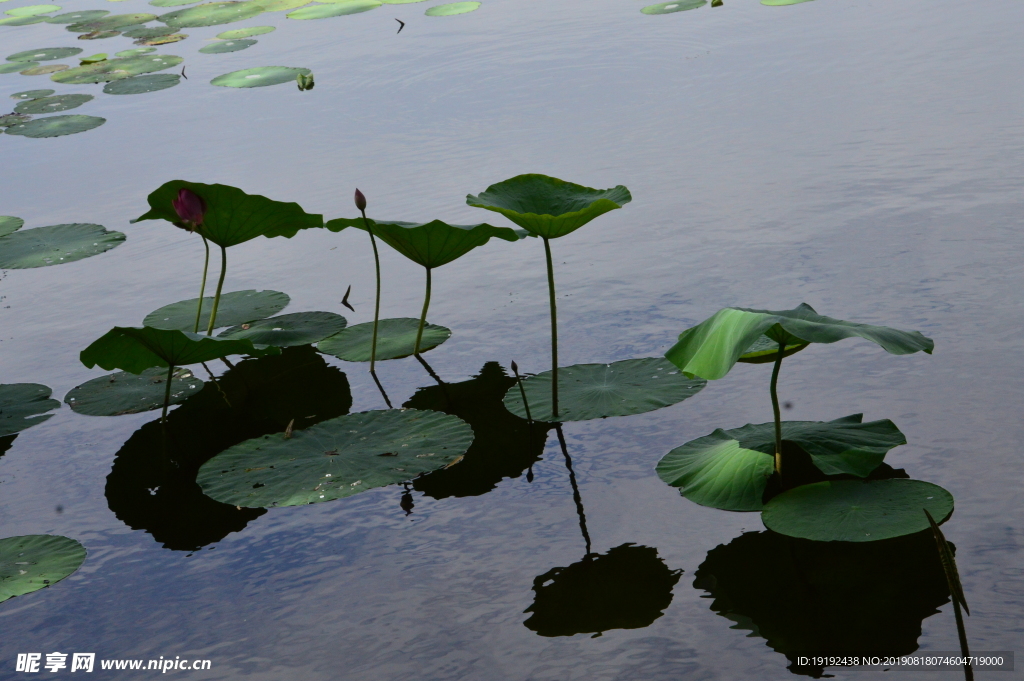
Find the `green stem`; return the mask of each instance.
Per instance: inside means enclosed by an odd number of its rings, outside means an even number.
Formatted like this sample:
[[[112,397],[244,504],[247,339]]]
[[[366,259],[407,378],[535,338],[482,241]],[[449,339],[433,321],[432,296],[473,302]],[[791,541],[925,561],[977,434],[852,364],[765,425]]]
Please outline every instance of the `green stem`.
[[[165,396],[161,422],[166,423],[167,416],[170,398],[174,367],[174,366],[170,364],[166,381]]]
[[[207,336],[212,336],[212,331],[214,330],[222,289],[226,273],[226,248],[221,246],[222,255],[221,270],[209,323],[207,331]]]
[[[951,599],[953,603],[955,617],[961,649],[962,655],[967,661],[964,665],[965,681],[973,681],[973,670],[969,660],[970,655],[967,638],[962,616],[960,605],[956,596],[951,589]]]
[[[378,334],[379,314],[381,294],[381,280],[379,256],[375,238],[373,231],[366,217],[364,209],[360,209],[366,229],[369,233],[373,250],[375,260],[376,276],[376,296],[374,322],[372,337],[371,351],[370,372],[373,373],[375,368],[375,363],[376,349]]]
[[[553,420],[557,421],[559,412],[558,399],[558,359],[557,336],[557,322],[556,299],[553,266],[549,241],[548,237],[543,237],[546,257],[549,288],[550,315],[551,319],[552,371],[552,410]]]
[[[431,268],[426,266],[426,292],[415,343],[414,348],[414,354],[419,356],[420,345],[431,295]]]
[[[205,237],[201,235],[202,237],[206,252],[205,257],[203,274],[197,309],[197,313],[194,328],[194,333],[199,333],[199,327],[207,277],[210,253],[208,241]]]
[[[783,354],[784,345],[780,343],[779,352],[775,361],[770,386],[770,390],[774,414],[775,432],[775,472],[781,475],[782,444],[781,421],[781,417],[777,392],[777,381],[784,353]]]

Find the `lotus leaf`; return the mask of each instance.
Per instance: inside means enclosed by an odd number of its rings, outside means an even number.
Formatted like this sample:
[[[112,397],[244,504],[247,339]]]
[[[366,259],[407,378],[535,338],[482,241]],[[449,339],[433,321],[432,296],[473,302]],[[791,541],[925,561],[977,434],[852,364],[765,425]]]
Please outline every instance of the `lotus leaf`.
[[[286,17],[290,19],[303,20],[319,19],[365,12],[379,7],[383,4],[378,0],[343,0],[339,2],[332,2],[328,4],[319,4],[301,8],[288,13]]]
[[[136,40],[134,44],[148,46],[157,46],[179,42],[189,37],[188,34],[178,34],[166,35],[150,39],[144,39]]]
[[[309,4],[310,0],[256,0],[264,10],[266,12],[272,12],[292,10]]]
[[[98,19],[110,14],[110,12],[105,10],[86,10],[84,11],[77,11],[69,12],[53,16],[47,19],[47,23],[60,24],[67,24],[90,21]]]
[[[472,1],[470,2],[457,2],[440,5],[429,8],[425,13],[426,16],[451,16],[471,12],[476,10],[481,6],[481,2]]]
[[[114,231],[107,231],[103,226],[92,224],[62,224],[19,231],[0,238],[0,268],[23,269],[69,263],[102,253],[116,247],[125,240],[125,234]],[[51,119],[40,119],[29,124],[45,121]]]
[[[707,0],[682,0],[680,1],[666,2],[644,7],[641,12],[648,15],[656,15],[672,13],[695,9],[703,6],[707,4]]]
[[[765,505],[761,516],[766,527],[781,534],[819,541],[870,542],[917,533],[929,528],[928,519],[921,509],[926,509],[942,523],[952,514],[954,503],[952,495],[944,489],[931,483],[906,479],[852,480],[826,481],[797,487],[780,494]]]
[[[36,90],[25,91],[13,94],[9,97],[16,100],[27,100],[36,99],[49,96],[55,94],[55,90],[49,89],[42,89]]]
[[[156,51],[156,49],[152,47],[145,47],[141,48],[135,48],[122,51],[115,53],[115,57],[128,57],[151,53]]]
[[[31,76],[42,75],[46,75],[66,70],[70,67],[64,64],[51,64],[49,65],[44,65],[34,66],[21,71],[21,75]]]
[[[385,4],[409,4],[413,3],[422,2],[426,0],[380,0]]]
[[[248,339],[258,346],[290,347],[315,343],[342,331],[348,323],[344,317],[330,312],[313,312],[295,313],[264,319],[240,326],[234,326],[222,332],[217,338]]]
[[[253,39],[241,39],[237,40],[221,41],[212,43],[200,48],[199,52],[206,54],[215,54],[228,53],[242,50],[257,44],[258,41]]]
[[[379,319],[376,360],[397,359],[413,355],[419,323],[419,319],[409,318]],[[318,343],[318,350],[349,362],[369,362],[371,358],[371,349],[373,322],[368,322],[348,327],[340,333]],[[426,324],[423,330],[420,346],[420,353],[425,352],[441,344],[451,336],[451,330],[445,327],[431,324]]]
[[[5,14],[15,17],[31,17],[49,13],[55,11],[60,10],[61,6],[51,5],[30,5],[5,11]]]
[[[149,4],[152,6],[161,7],[175,7],[196,4],[199,0],[150,0]]]
[[[250,1],[246,2],[215,2],[201,4],[159,16],[159,21],[171,26],[180,28],[209,26],[229,23],[246,19],[256,16],[264,11],[258,2]]]
[[[174,27],[163,26],[149,27],[144,27],[131,29],[123,32],[123,35],[135,39],[148,39],[166,36],[176,33],[178,29]]]
[[[8,63],[0,63],[0,74],[18,72],[34,66],[39,66],[38,62],[10,62]]]
[[[147,13],[131,13],[125,14],[105,16],[101,18],[82,21],[68,25],[66,30],[71,32],[86,33],[97,31],[119,30],[141,25],[157,19],[156,15]]]
[[[93,95],[79,94],[67,94],[45,97],[24,102],[15,107],[15,112],[25,114],[42,114],[58,112],[76,108],[93,99]]]
[[[24,224],[24,220],[20,218],[12,216],[0,216],[0,238],[14,232],[21,228]]]
[[[121,33],[116,30],[96,30],[78,36],[78,40],[87,40],[106,39],[116,37]]]
[[[51,391],[47,386],[30,383],[20,383],[18,384],[0,384],[0,437],[8,436],[47,420],[53,415],[44,413],[60,407],[60,402],[50,398]]]
[[[35,16],[19,17],[11,17],[0,19],[0,25],[18,26],[31,25],[43,22],[49,18],[40,14]]]
[[[277,30],[272,26],[258,26],[246,28],[230,30],[217,34],[216,38],[224,40],[235,40],[247,38],[268,33]]]
[[[174,67],[182,62],[183,58],[177,56],[167,55],[140,54],[140,55],[112,59],[97,63],[72,68],[51,77],[54,82],[70,84],[81,84],[107,82],[142,74],[154,72]]]
[[[149,411],[163,406],[166,392],[167,371],[161,368],[150,368],[137,375],[127,372],[120,372],[96,378],[74,388],[65,396],[64,401],[77,413],[95,416],[114,416]],[[169,404],[176,404],[199,392],[204,383],[186,369],[180,369],[173,375]]]
[[[80,543],[70,538],[57,535],[25,535],[0,539],[0,602],[51,586],[74,573],[86,558],[86,550]]]
[[[310,69],[279,66],[269,66],[245,69],[220,75],[211,80],[211,84],[218,86],[241,88],[259,87],[294,82],[299,74],[307,75],[311,73]]]
[[[761,335],[738,359],[739,362],[755,364],[775,362],[778,358],[779,343],[765,335]],[[786,343],[783,348],[783,357],[788,357],[806,348],[809,344],[803,343]]]
[[[152,367],[175,367],[200,363],[233,355],[253,355],[272,354],[277,349],[257,350],[249,340],[222,340],[175,330],[165,330],[148,327],[115,327],[80,353],[81,363],[90,368],[97,365],[107,370],[120,369],[137,375]]]
[[[104,94],[125,95],[148,93],[165,89],[178,85],[181,79],[180,74],[151,74],[128,78],[107,83],[103,89]]]
[[[81,48],[45,48],[20,52],[8,56],[6,60],[11,61],[26,62],[33,61],[45,61],[62,59],[79,54],[83,51]]]
[[[811,0],[761,0],[761,5],[772,6],[783,6],[797,4],[810,1]]]
[[[12,126],[18,123],[22,123],[31,120],[31,117],[27,115],[15,114],[8,114],[0,116],[0,128],[4,128]]]
[[[275,315],[289,304],[291,298],[285,293],[267,290],[262,291],[245,290],[222,294],[219,305],[217,321],[218,327],[239,325]],[[199,302],[198,298],[181,301],[162,307],[147,315],[143,321],[144,326],[160,329],[190,331],[194,328],[196,311]],[[202,309],[203,313],[200,323],[200,328],[206,328],[209,322],[210,311],[213,305],[213,297],[204,297]]]

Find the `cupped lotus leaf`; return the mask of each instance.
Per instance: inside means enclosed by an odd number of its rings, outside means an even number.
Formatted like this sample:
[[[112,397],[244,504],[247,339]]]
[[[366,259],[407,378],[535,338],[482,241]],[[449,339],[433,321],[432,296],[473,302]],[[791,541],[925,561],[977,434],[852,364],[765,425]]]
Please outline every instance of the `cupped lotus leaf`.
[[[180,28],[209,26],[229,23],[246,19],[256,16],[264,11],[258,2],[249,1],[245,2],[219,2],[205,3],[159,16],[159,21],[171,26]]]
[[[140,54],[135,56],[123,57],[73,68],[50,77],[55,82],[69,84],[82,84],[107,82],[171,68],[181,63],[183,58],[171,55]]]
[[[16,232],[0,238],[0,268],[23,269],[70,263],[108,251],[120,245],[126,238],[123,233],[106,230],[102,225],[77,223],[40,227]],[[31,124],[50,119],[39,119]]]
[[[917,533],[930,527],[923,509],[927,509],[941,523],[953,513],[954,501],[950,493],[937,485],[922,481],[906,479],[883,480],[845,480],[820,482],[791,489],[775,497],[765,505],[761,518],[767,528],[784,535],[819,541],[870,542]]]
[[[23,75],[29,76],[44,75],[60,72],[68,69],[69,67],[64,64],[49,64],[47,65],[41,65],[28,68],[20,72]]]
[[[468,205],[500,213],[516,224],[530,232],[545,238],[556,238],[569,234],[595,218],[611,210],[620,208],[632,199],[627,188],[620,185],[610,189],[600,190],[586,187],[541,174],[523,174],[490,186],[478,196],[468,195],[466,199]]]
[[[811,0],[761,0],[761,5],[772,6],[785,6],[789,5],[798,4],[809,1]]]
[[[294,82],[299,74],[308,75],[312,72],[306,68],[298,68],[279,66],[269,66],[245,69],[220,75],[211,80],[211,84],[225,87],[246,88],[267,86]]]
[[[473,429],[459,418],[438,412],[409,409],[392,409],[344,415],[287,435],[280,433],[249,440],[226,450],[201,466],[197,479],[205,494],[223,503],[252,508],[301,505],[348,497],[363,491],[413,479],[418,475],[456,463],[473,442]]]
[[[64,95],[49,96],[24,102],[15,107],[15,113],[29,114],[34,115],[58,112],[76,108],[95,98],[91,95],[83,94],[68,94]]]
[[[698,393],[707,383],[701,379],[688,379],[673,365],[662,358],[642,358],[619,361],[609,364],[582,364],[559,368],[559,406],[558,421],[576,421],[644,413],[676,404]],[[551,391],[551,372],[548,371],[522,380],[531,418],[542,421],[548,420],[552,414]],[[504,399],[505,406],[512,413],[522,418],[528,418],[519,386],[515,385],[508,390]]]
[[[768,480],[774,469],[774,423],[763,423],[728,430],[718,429],[710,435],[695,439],[669,452],[657,465],[657,474],[669,485],[680,488],[681,495],[704,506],[736,511],[753,511],[762,509],[762,499]],[[849,474],[864,478],[880,465],[889,450],[906,443],[905,437],[890,420],[862,423],[862,414],[856,414],[828,422],[782,421],[782,440],[795,444],[808,454],[815,467],[826,475]]]
[[[5,14],[15,17],[32,17],[60,10],[61,6],[51,5],[31,5],[5,11]]]
[[[245,290],[222,294],[218,308],[217,321],[219,327],[240,325],[269,317],[276,314],[286,307],[290,301],[289,295],[281,292],[268,290]],[[145,317],[143,324],[148,327],[170,330],[192,331],[194,327],[199,298],[181,301],[164,306],[152,312]],[[209,296],[203,298],[202,313],[199,328],[206,330],[215,297]]]
[[[269,33],[277,29],[272,26],[257,26],[247,28],[230,30],[217,34],[217,39],[228,40],[235,40],[247,38],[258,35]]]
[[[195,4],[200,0],[150,0],[149,5],[157,7],[175,7]]]
[[[6,236],[20,229],[24,224],[24,220],[18,217],[12,216],[0,216],[0,237]]]
[[[259,236],[272,237],[283,236],[289,239],[302,229],[323,227],[323,216],[319,214],[308,214],[297,203],[276,201],[260,195],[250,195],[238,188],[226,185],[195,183],[172,179],[150,194],[147,199],[151,208],[148,212],[130,222],[162,219],[174,224],[180,220],[172,205],[180,189],[187,189],[204,199],[207,208],[202,225],[199,230],[207,239],[220,246],[229,247],[248,241]]]
[[[376,361],[404,358],[413,354],[419,323],[419,319],[409,318],[379,319],[376,352]],[[373,322],[367,322],[349,327],[337,334],[318,343],[317,349],[346,361],[355,362],[370,362],[371,356]],[[445,327],[428,323],[424,326],[420,346],[421,354],[440,345],[451,336],[451,330]]]
[[[257,44],[258,41],[253,39],[240,39],[236,40],[218,41],[207,45],[199,49],[199,53],[210,54],[217,54],[228,53],[242,50]]]
[[[505,227],[495,227],[485,223],[470,225],[450,225],[440,220],[424,223],[370,220],[374,235],[411,260],[425,267],[434,268],[447,264],[467,253],[474,248],[484,245],[492,237],[514,242],[519,240],[520,236],[515,230]],[[326,222],[325,227],[331,231],[338,232],[348,227],[367,229],[362,218],[349,219],[340,218]]]
[[[142,48],[135,48],[122,51],[115,53],[115,57],[131,57],[144,54],[148,54],[156,51],[156,49],[152,47],[144,47]]]
[[[8,17],[0,20],[0,25],[7,26],[19,26],[30,25],[44,22],[48,17],[41,15],[35,15],[37,16],[17,17]]]
[[[147,93],[166,89],[178,85],[181,79],[180,74],[149,74],[110,82],[104,86],[103,92],[107,94],[126,95]]]
[[[134,28],[123,32],[123,35],[135,39],[150,39],[175,34],[178,29],[174,27],[162,26],[148,27],[144,26],[140,28]]]
[[[451,16],[471,12],[476,10],[481,6],[481,2],[472,1],[467,2],[459,2],[443,4],[429,8],[425,13],[426,16]]]
[[[84,50],[77,48],[57,47],[59,48],[44,48],[24,51],[9,55],[7,61],[27,62],[34,61],[47,61],[67,58],[79,54]]]
[[[80,543],[67,537],[56,535],[24,535],[0,539],[0,602],[51,586],[75,572],[86,559],[86,550]]]
[[[66,30],[71,32],[86,33],[97,31],[119,30],[144,24],[157,19],[156,15],[147,13],[130,13],[106,16],[101,18],[78,22],[68,25]]]
[[[276,348],[256,349],[249,340],[222,340],[201,335],[174,330],[155,329],[150,327],[114,327],[111,331],[95,341],[79,354],[82,363],[89,368],[97,365],[106,370],[118,369],[138,375],[151,367],[181,366],[200,363],[233,355],[245,355],[258,356],[280,352]]]
[[[7,436],[48,420],[52,415],[45,413],[60,407],[60,402],[50,398],[51,390],[47,386],[30,383],[20,383],[18,384],[0,384],[0,437]]]
[[[286,11],[298,8],[310,4],[310,0],[255,0],[263,8],[265,12],[271,12]]]
[[[179,42],[189,37],[188,34],[177,34],[165,35],[149,39],[144,39],[136,40],[134,44],[148,46],[157,46]]]
[[[74,388],[65,396],[64,401],[77,413],[95,416],[112,416],[144,412],[160,408],[165,404],[167,372],[164,368],[150,368],[137,375],[129,372],[118,372],[90,380]],[[168,405],[180,403],[203,388],[203,382],[186,369],[175,370]]]
[[[676,1],[660,3],[644,7],[640,11],[645,14],[650,15],[656,15],[672,13],[695,9],[703,6],[707,4],[707,0],[680,0]]]
[[[258,346],[288,347],[312,344],[341,332],[347,324],[346,318],[331,312],[313,311],[288,314],[255,321],[251,323],[232,327],[219,334],[217,338],[248,339]]]
[[[740,357],[757,344],[763,334],[789,345],[812,343],[832,343],[846,338],[860,337],[874,342],[890,353],[901,355],[922,351],[931,354],[934,342],[917,331],[908,332],[885,327],[849,322],[819,315],[808,304],[804,303],[792,310],[774,311],[739,308],[724,308],[708,319],[680,334],[678,342],[666,353],[666,357],[688,374],[712,380],[725,376]]]
[[[780,343],[763,334],[739,357],[737,361],[750,364],[771,363],[777,360]],[[803,343],[793,343],[783,342],[783,357],[788,357],[806,348],[809,344]]]
[[[6,129],[7,134],[24,136],[32,138],[45,138],[56,137],[80,133],[93,129],[102,125],[106,122],[105,118],[83,115],[62,115],[47,117],[13,125]]]
[[[17,114],[8,114],[4,115],[0,115],[0,128],[6,128],[19,123],[23,123],[31,120],[31,117],[27,115]]]
[[[55,94],[55,90],[49,89],[41,89],[37,90],[33,90],[25,91],[13,94],[9,97],[16,100],[27,100],[36,99],[49,96]]]
[[[33,66],[38,66],[39,62],[9,62],[7,63],[0,63],[0,74],[19,72]]]
[[[319,19],[365,12],[380,7],[383,3],[378,0],[344,0],[325,4],[318,4],[298,9],[288,13],[286,17],[290,19],[303,20]]]
[[[47,23],[60,24],[68,24],[92,21],[102,18],[110,14],[108,10],[85,10],[83,11],[74,11],[52,16],[47,19]]]

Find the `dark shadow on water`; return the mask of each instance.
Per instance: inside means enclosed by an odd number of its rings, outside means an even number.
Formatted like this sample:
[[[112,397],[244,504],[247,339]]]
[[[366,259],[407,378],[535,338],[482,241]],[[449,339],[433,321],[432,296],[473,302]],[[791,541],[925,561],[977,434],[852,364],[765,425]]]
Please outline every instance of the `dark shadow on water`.
[[[283,431],[293,418],[295,430],[348,413],[353,402],[347,378],[340,370],[327,364],[310,346],[285,349],[281,355],[243,361],[213,381],[208,381],[202,390],[169,414],[166,428],[157,419],[136,431],[117,454],[105,490],[109,506],[118,518],[133,529],[147,531],[167,549],[193,551],[243,529],[249,521],[265,513],[263,509],[241,509],[206,498],[195,480],[199,467],[216,454],[247,439]]]
[[[17,433],[8,436],[0,437],[0,458],[12,447],[14,442],[18,435]]]

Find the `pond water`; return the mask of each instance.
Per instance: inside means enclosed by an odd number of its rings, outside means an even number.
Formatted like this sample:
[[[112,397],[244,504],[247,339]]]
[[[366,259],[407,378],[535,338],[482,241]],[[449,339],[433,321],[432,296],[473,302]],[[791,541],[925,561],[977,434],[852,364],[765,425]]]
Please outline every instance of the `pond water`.
[[[190,38],[158,49],[185,58],[187,80],[170,89],[134,96],[104,95],[100,85],[56,85],[45,76],[0,75],[0,96],[40,87],[97,96],[75,112],[107,119],[93,131],[47,139],[0,135],[1,214],[23,216],[27,227],[89,221],[128,235],[116,250],[63,267],[5,271],[1,306],[3,383],[45,383],[57,398],[101,372],[81,365],[78,352],[115,325],[130,326],[161,305],[196,296],[202,242],[162,222],[127,223],[146,210],[146,195],[171,178],[230,184],[333,217],[353,217],[352,190],[366,192],[371,218],[508,223],[465,205],[464,196],[519,173],[541,172],[593,187],[628,186],[634,201],[554,243],[563,365],[662,355],[682,331],[728,305],[785,310],[803,302],[838,318],[919,330],[936,340],[934,355],[891,356],[865,340],[812,346],[785,365],[779,388],[789,420],[827,420],[863,411],[867,420],[891,418],[908,438],[886,461],[954,493],[957,511],[942,528],[954,545],[971,615],[965,623],[974,651],[1014,650],[1024,633],[1023,488],[1018,440],[1024,437],[1020,218],[1024,175],[1023,4],[1017,0],[988,2],[824,0],[780,8],[743,0],[665,15],[644,15],[638,0],[546,3],[486,0],[476,12],[450,17],[423,16],[430,3],[395,5],[319,21],[294,21],[277,11],[228,25],[184,29]],[[80,570],[57,585],[0,604],[0,669],[12,677],[17,652],[95,652],[98,658],[209,658],[211,670],[180,673],[203,679],[780,679],[792,664],[764,638],[794,636],[803,621],[848,625],[857,604],[892,593],[909,603],[866,610],[883,643],[954,652],[959,646],[949,601],[905,593],[931,577],[875,580],[837,600],[789,589],[784,548],[770,543],[758,514],[720,512],[691,503],[655,476],[654,465],[670,449],[715,430],[771,420],[767,366],[742,365],[686,402],[648,414],[564,425],[593,551],[607,556],[608,572],[581,578],[586,603],[623,613],[623,624],[604,630],[532,611],[535,580],[577,574],[586,549],[564,460],[552,430],[528,481],[529,456],[466,479],[386,487],[329,503],[245,513],[201,504],[183,476],[146,469],[155,413],[89,418],[64,407],[45,423],[22,432],[0,459],[0,512],[6,536],[54,532],[82,541],[90,555]],[[535,373],[549,368],[547,292],[541,243],[495,241],[434,273],[430,321],[452,328],[451,339],[424,357],[447,384],[483,373],[480,397],[466,388],[468,410],[505,389],[498,365]],[[363,232],[308,230],[290,240],[258,238],[233,249],[225,290],[275,289],[292,296],[287,312],[325,309],[360,324],[373,317],[373,260]],[[386,406],[364,365],[296,351],[281,371],[297,379],[279,396],[343,414],[348,380],[353,413]],[[384,247],[382,317],[416,317],[422,297],[422,269]],[[0,26],[3,55],[41,47],[86,46],[81,56],[133,47],[124,37],[81,43],[61,25]],[[292,83],[253,89],[214,88],[209,80],[231,71],[269,64],[312,69],[317,86],[302,93]],[[414,358],[381,363],[377,371],[393,402],[429,404],[439,388]],[[224,29],[276,25],[250,48],[220,55],[198,51]],[[164,13],[143,2],[75,1],[62,9]],[[197,419],[181,426],[199,457],[222,426]],[[829,668],[837,678],[863,678],[867,672]],[[721,592],[742,581],[729,609]],[[824,554],[825,570],[848,558]],[[340,305],[349,284],[354,313]]]

